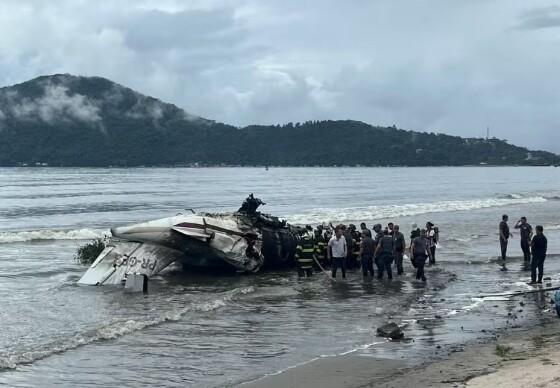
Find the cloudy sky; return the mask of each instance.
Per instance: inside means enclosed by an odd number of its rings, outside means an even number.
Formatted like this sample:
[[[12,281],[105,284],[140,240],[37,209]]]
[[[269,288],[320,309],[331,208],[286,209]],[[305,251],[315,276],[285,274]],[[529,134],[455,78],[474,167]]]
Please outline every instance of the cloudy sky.
[[[281,123],[321,119],[354,119],[377,125],[396,125],[401,128],[475,137],[484,136],[488,125],[492,135],[520,145],[560,152],[560,5],[557,1],[525,0],[238,0],[125,0],[101,1],[59,0],[55,1],[0,0],[0,86],[8,86],[43,74],[62,73],[102,76],[181,107],[193,114],[236,125]]]

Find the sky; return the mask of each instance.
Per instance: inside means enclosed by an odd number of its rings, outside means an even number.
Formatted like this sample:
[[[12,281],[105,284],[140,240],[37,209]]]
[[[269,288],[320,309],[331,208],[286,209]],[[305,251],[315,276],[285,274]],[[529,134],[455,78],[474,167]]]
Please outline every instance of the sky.
[[[0,0],[0,86],[8,86],[42,75],[58,73],[105,77],[143,93],[175,104],[192,114],[238,126],[332,119],[354,119],[377,125],[471,137],[484,137],[488,126],[491,135],[518,145],[560,153],[560,2],[549,0],[298,0],[89,0]]]

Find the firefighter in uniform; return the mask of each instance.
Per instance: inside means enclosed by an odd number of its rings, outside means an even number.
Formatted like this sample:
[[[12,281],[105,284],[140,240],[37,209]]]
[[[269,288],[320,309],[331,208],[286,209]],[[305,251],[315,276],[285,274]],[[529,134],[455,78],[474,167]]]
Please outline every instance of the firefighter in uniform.
[[[309,228],[300,238],[296,247],[296,254],[295,256],[297,264],[298,273],[299,277],[311,277],[313,272],[314,257],[315,249],[315,245],[313,239],[310,234]]]
[[[314,232],[315,254],[318,261],[322,266],[326,266],[326,251],[327,245],[325,239],[323,235],[323,229],[322,225],[318,225]]]
[[[349,228],[352,238],[351,258],[350,262],[347,267],[354,268],[358,267],[358,263],[360,254],[360,250],[361,236],[359,232],[357,232],[355,224],[349,224]]]

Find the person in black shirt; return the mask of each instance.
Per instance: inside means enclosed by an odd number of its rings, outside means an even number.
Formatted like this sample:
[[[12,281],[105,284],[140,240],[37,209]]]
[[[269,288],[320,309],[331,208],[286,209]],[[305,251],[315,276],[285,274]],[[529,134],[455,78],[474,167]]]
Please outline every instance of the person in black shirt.
[[[349,268],[354,268],[355,264],[353,258],[354,246],[353,241],[352,230],[344,225],[342,225],[341,230],[342,228],[343,236],[346,240],[347,248],[346,267]]]
[[[526,217],[522,217],[515,225],[515,229],[520,229],[520,234],[521,248],[523,252],[524,256],[524,261],[527,263],[531,261],[531,250],[530,252],[531,239],[533,234],[532,230],[532,226],[528,223]]]
[[[414,261],[414,265],[417,270],[416,279],[419,280],[426,281],[424,270],[425,263],[428,257],[427,239],[426,234],[426,230],[421,230],[419,236],[414,238],[411,245],[411,254]]]
[[[502,220],[499,224],[499,238],[501,250],[501,256],[503,263],[503,267],[505,270],[505,264],[507,252],[508,244],[508,239],[513,236],[510,231],[508,224],[508,215],[502,215]]]
[[[371,236],[369,230],[362,230],[361,240],[360,245],[360,258],[364,280],[370,273],[372,278],[374,277],[373,260],[374,255],[375,251],[375,245],[374,241]]]
[[[393,271],[391,267],[393,263],[395,251],[394,245],[393,236],[389,235],[389,231],[385,231],[382,238],[377,243],[377,248],[375,248],[375,255],[379,269],[377,276],[378,279],[383,279],[383,272],[387,270],[387,279],[393,279]]]
[[[390,222],[389,222],[386,229],[387,230],[389,235],[392,236],[394,232],[394,223]]]
[[[542,284],[543,275],[544,263],[546,257],[547,247],[547,239],[543,233],[543,227],[539,224],[535,229],[537,234],[532,238],[531,243],[532,256],[531,267],[531,284],[534,284],[537,279],[537,268],[538,270],[538,281],[535,283]]]
[[[374,236],[373,238],[374,244],[374,250],[376,250],[379,243],[383,237],[382,225],[380,224],[374,224],[372,228]],[[381,271],[382,266],[380,262],[379,263],[379,259],[380,258],[375,255],[374,256],[374,261],[378,269],[378,271]]]
[[[378,242],[375,253],[376,260],[378,264],[379,270],[377,278],[382,280],[384,271],[386,271],[388,279],[392,279],[392,270],[391,266],[394,259],[394,242],[393,238],[388,231],[385,231],[382,238]]]
[[[394,247],[394,253],[396,266],[398,275],[402,275],[404,273],[403,266],[403,261],[405,246],[406,244],[404,235],[400,231],[399,225],[394,225],[393,229]]]
[[[364,231],[371,237],[372,237],[371,230],[368,229],[366,225],[367,224],[363,222],[360,224],[361,232],[365,232]]]

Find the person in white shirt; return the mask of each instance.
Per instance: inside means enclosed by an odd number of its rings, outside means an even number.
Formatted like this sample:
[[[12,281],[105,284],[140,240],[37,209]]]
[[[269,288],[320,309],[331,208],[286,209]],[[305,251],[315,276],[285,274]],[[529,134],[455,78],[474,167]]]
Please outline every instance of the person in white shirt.
[[[346,239],[342,235],[342,231],[339,225],[335,229],[335,235],[329,240],[327,252],[329,261],[331,261],[332,265],[332,277],[336,278],[337,269],[340,268],[342,273],[342,278],[344,279],[346,275],[346,268],[347,246]]]

